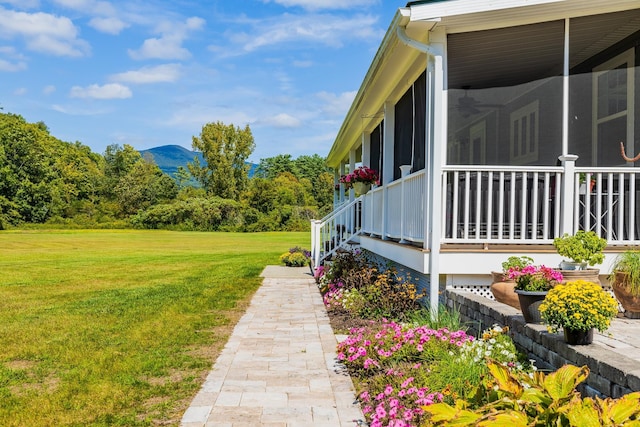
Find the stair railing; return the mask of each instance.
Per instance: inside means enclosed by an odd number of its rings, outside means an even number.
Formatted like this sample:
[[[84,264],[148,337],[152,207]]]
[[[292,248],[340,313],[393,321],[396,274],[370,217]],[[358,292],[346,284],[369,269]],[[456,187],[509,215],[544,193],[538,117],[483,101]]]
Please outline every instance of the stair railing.
[[[311,255],[314,267],[321,265],[323,261],[331,256],[339,249],[345,246],[356,236],[362,232],[362,196],[348,203],[344,204],[320,220],[311,220]]]

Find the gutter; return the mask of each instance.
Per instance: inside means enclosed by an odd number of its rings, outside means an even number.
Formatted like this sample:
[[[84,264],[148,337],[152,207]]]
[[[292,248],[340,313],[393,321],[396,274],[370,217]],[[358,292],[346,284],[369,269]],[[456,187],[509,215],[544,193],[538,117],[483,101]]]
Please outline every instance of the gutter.
[[[406,32],[406,24],[403,26],[397,26],[396,33],[400,41],[406,45],[427,54],[427,55],[434,56],[437,54],[433,47],[427,44],[418,41],[409,37]],[[433,20],[438,23],[440,20],[438,17],[437,20]]]

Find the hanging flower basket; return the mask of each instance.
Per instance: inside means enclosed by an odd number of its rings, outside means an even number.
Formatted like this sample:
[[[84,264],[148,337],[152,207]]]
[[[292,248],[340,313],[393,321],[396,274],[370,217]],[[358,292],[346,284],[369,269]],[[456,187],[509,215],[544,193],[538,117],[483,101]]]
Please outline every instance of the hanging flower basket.
[[[370,190],[371,185],[379,183],[379,176],[377,171],[365,166],[361,167],[357,168],[352,172],[348,174],[344,175],[340,177],[340,182],[344,184],[347,189],[353,188],[356,183],[368,184]]]

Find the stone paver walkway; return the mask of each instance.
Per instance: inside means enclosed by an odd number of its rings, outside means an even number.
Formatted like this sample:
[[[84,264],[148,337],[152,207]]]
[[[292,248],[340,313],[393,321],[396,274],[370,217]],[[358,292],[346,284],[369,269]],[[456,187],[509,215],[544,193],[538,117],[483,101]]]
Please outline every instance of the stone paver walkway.
[[[357,426],[365,420],[356,402],[352,381],[336,363],[336,340],[318,290],[308,268],[293,268],[270,266],[263,271],[263,284],[254,296],[248,309],[237,325],[201,389],[182,418],[182,427],[239,427],[244,426],[303,427],[328,427]]]

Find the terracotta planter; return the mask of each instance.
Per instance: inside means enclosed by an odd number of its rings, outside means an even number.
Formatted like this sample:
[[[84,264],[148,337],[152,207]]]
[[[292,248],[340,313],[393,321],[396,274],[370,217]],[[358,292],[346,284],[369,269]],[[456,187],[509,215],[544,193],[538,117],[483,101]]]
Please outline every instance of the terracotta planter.
[[[564,328],[564,337],[567,344],[574,345],[587,345],[593,343],[593,338],[594,331],[593,327],[588,330],[575,330]]]
[[[515,292],[518,296],[520,306],[526,323],[542,323],[542,319],[539,307],[544,300],[547,294],[547,291],[529,291],[515,290]]]
[[[631,293],[628,287],[624,285],[626,273],[620,272],[615,272],[615,279],[612,284],[612,289],[616,298],[620,303],[626,312],[640,313],[640,295],[635,295]]]
[[[591,268],[583,270],[560,270],[563,276],[562,284],[571,281],[582,280],[602,285],[601,284],[599,276],[600,269]]]
[[[506,304],[519,310],[520,310],[520,306],[518,296],[515,292],[515,280],[510,280],[505,278],[502,272],[491,272],[493,278],[493,282],[490,286],[490,290],[493,295],[495,300],[501,303]]]
[[[513,281],[506,277],[506,275],[501,272],[495,271],[491,271],[492,279],[492,283],[501,282],[508,282]]]

